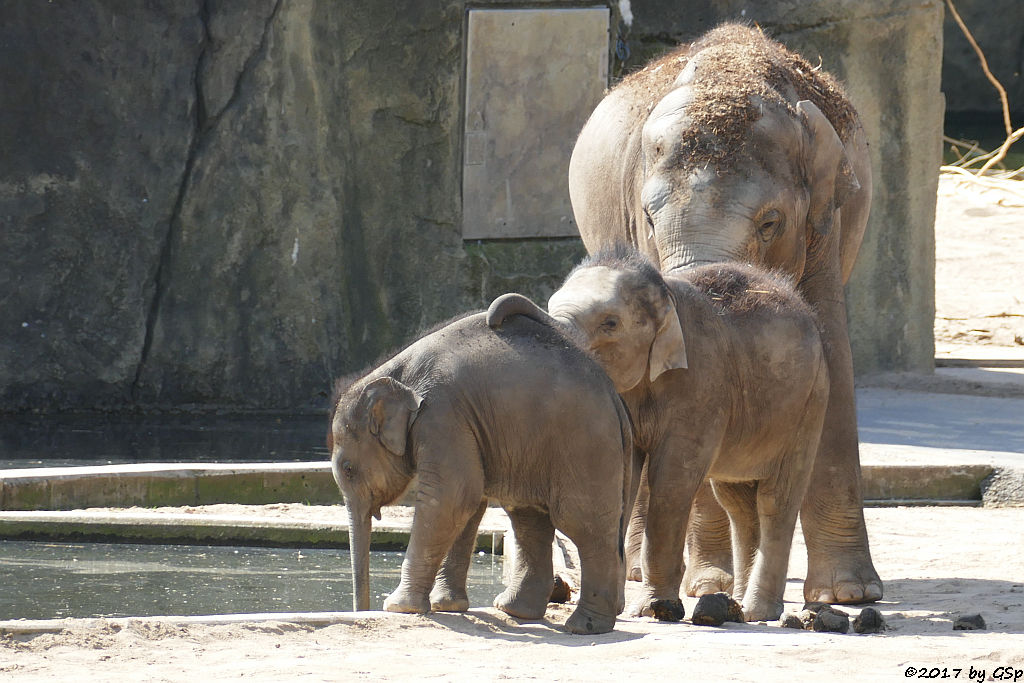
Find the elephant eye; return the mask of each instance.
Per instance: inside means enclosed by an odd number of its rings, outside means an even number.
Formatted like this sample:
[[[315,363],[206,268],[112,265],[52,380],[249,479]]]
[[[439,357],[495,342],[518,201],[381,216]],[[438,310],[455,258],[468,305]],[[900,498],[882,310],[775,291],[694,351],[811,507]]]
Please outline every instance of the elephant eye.
[[[778,210],[773,209],[764,213],[759,220],[757,228],[760,239],[765,242],[769,242],[775,238],[782,230],[785,222],[784,217]]]
[[[341,469],[343,474],[346,479],[351,481],[355,477],[355,472],[351,462],[346,460],[341,465]]]
[[[607,333],[613,332],[617,330],[619,326],[619,321],[617,317],[613,316],[609,316],[602,321],[599,327],[600,330]]]

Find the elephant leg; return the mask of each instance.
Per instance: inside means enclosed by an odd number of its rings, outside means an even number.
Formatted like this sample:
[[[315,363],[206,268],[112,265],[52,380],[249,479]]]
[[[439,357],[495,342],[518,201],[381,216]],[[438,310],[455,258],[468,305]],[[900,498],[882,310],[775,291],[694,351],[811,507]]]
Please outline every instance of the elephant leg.
[[[417,500],[410,536],[410,540],[402,566],[399,586],[384,600],[384,609],[391,612],[424,613],[430,611],[431,603],[429,596],[442,561],[448,553],[457,537],[464,529],[477,508],[475,504],[456,507],[425,503]]]
[[[807,601],[848,604],[876,601],[882,597],[884,587],[872,563],[864,517],[852,361],[842,287],[836,274],[820,273],[804,279],[800,286],[809,303],[817,309],[828,368],[830,390],[820,443],[800,515],[808,556],[808,572],[804,585],[804,596]]]
[[[686,595],[696,597],[721,591],[728,592],[733,591],[733,564],[730,525],[729,519],[722,507],[716,499],[709,482],[705,481],[698,490],[691,511],[686,540],[687,556],[683,584]]]
[[[467,577],[473,551],[476,545],[477,530],[488,503],[483,500],[447,553],[435,578],[433,588],[430,594],[431,609],[435,611],[456,612],[464,612],[470,607],[467,593]]]
[[[731,553],[733,560],[733,596],[738,600],[742,600],[750,580],[751,571],[754,564],[760,539],[760,532],[757,508],[758,487],[756,482],[722,482],[717,480],[712,482],[714,494],[726,512],[730,523]]]
[[[539,619],[543,617],[552,590],[554,575],[552,560],[552,545],[555,529],[548,513],[532,508],[505,507],[512,526],[516,547],[515,560],[510,583],[503,592],[495,598],[494,606],[512,616],[523,619]]]
[[[642,550],[643,583],[640,594],[627,610],[628,616],[653,616],[663,620],[678,621],[683,615],[680,591],[687,520],[694,496],[705,475],[704,468],[688,469],[679,465],[670,453],[666,459],[651,453],[649,477],[650,499]],[[708,462],[711,458],[695,457],[696,462]]]
[[[625,567],[620,540],[621,510],[617,510],[615,515],[609,514],[603,524],[585,513],[556,518],[557,525],[575,544],[579,553],[581,568],[581,582],[577,608],[565,623],[567,631],[578,634],[594,634],[607,632],[613,629],[618,613],[622,611],[625,577]]]
[[[639,476],[639,482],[626,534],[625,551],[627,579],[631,581],[642,581],[642,563],[641,552],[648,511],[650,493],[647,481],[647,465],[645,460]]]
[[[756,510],[760,531],[760,537],[749,580],[742,598],[745,616],[748,621],[763,621],[779,619],[783,610],[788,565],[799,507],[798,501],[803,499],[810,476],[812,461],[816,451],[822,412],[813,410],[807,410],[806,418],[796,434],[797,445],[790,457],[785,458],[773,476],[759,482],[756,495]]]

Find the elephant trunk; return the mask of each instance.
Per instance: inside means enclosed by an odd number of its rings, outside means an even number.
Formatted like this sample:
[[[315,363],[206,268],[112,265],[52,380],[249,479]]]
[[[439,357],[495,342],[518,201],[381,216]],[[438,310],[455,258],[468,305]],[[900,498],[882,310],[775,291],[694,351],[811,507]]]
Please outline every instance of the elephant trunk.
[[[354,588],[353,593],[353,611],[364,611],[369,610],[369,552],[371,525],[371,521],[369,513],[362,512],[349,504],[349,545]]]

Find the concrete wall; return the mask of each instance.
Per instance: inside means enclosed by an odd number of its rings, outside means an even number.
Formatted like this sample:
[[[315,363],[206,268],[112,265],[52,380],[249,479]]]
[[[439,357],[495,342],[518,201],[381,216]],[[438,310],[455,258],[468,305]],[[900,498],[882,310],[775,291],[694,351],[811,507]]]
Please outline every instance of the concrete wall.
[[[1007,91],[1009,104],[1016,128],[1024,124],[1024,3],[1019,0],[953,0],[956,8],[984,53],[990,69]],[[943,24],[944,40],[942,78],[949,113],[964,113],[969,112],[992,114],[984,118],[998,128],[1002,125],[1001,107],[996,88],[984,77],[979,59],[949,12]]]
[[[0,410],[200,408],[320,410],[333,376],[363,368],[385,350],[411,339],[420,328],[515,289],[544,301],[583,251],[577,239],[464,241],[461,199],[465,1],[455,0],[337,3],[306,0],[131,2],[61,1],[10,4],[0,18],[0,75],[6,102],[0,113]],[[878,197],[850,296],[858,370],[931,367],[932,221],[941,105],[938,80],[942,16],[939,0],[836,2],[780,2],[745,15],[845,79],[874,142]],[[612,62],[613,74],[726,18],[740,17],[746,3],[638,0],[612,4],[613,28],[631,49],[630,58]],[[473,6],[515,7],[495,0]]]

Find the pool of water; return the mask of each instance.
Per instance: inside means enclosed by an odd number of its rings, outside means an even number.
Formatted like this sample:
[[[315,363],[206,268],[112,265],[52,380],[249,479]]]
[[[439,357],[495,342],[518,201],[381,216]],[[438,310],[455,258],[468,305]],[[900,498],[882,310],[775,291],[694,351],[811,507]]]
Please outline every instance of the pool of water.
[[[310,611],[343,611],[352,610],[352,582],[348,551],[337,550],[237,547],[0,541],[0,619],[41,619],[71,617],[106,617]],[[489,606],[502,588],[502,557],[489,555],[474,555],[469,578],[469,597],[472,606]],[[371,557],[371,609],[380,609],[386,595],[398,585],[403,552],[372,552]]]
[[[252,417],[170,415],[156,416],[63,416],[0,416],[0,469],[38,467],[126,464],[145,462],[183,462],[220,463],[320,461],[330,460],[325,444],[327,421],[325,416],[286,416]]]

